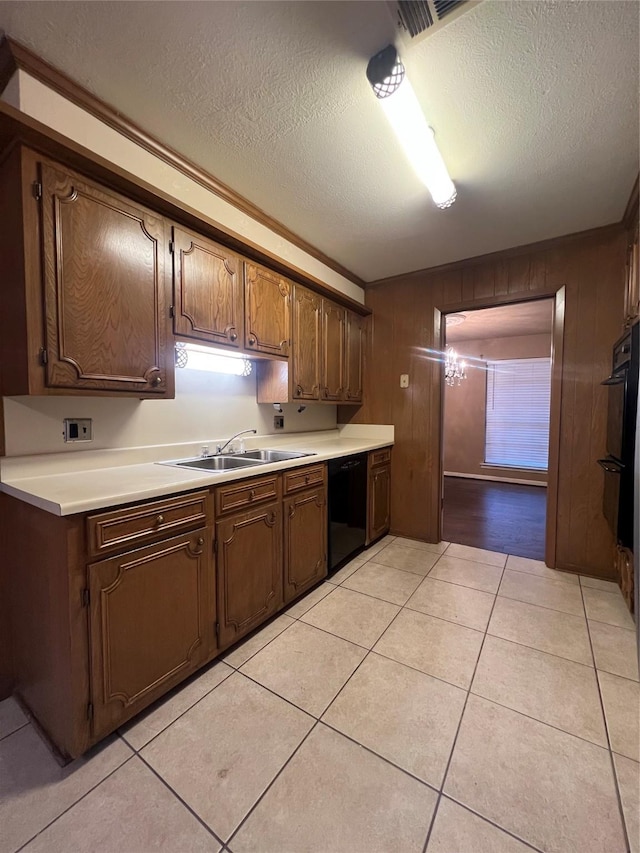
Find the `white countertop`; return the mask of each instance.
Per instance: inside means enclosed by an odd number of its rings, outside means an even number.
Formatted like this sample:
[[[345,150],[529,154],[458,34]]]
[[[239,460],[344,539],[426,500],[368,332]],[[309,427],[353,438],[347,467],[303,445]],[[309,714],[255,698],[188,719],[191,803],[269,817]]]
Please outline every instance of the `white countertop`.
[[[169,466],[158,462],[197,456],[202,443],[122,450],[88,451],[72,454],[51,454],[27,457],[8,457],[0,463],[0,490],[10,495],[56,515],[64,516],[217,485],[228,482],[271,473],[388,446],[393,444],[393,427],[360,425],[347,425],[338,429],[325,432],[256,436],[246,442],[248,448],[284,449],[315,454],[283,462],[262,464],[223,472],[200,471]]]

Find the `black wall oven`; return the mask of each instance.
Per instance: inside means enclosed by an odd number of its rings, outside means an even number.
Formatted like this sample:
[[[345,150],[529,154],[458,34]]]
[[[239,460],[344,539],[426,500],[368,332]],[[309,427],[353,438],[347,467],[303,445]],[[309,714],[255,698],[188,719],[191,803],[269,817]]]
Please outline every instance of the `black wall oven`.
[[[629,549],[633,548],[634,502],[634,463],[636,418],[638,395],[639,353],[639,336],[640,324],[636,324],[614,345],[612,373],[602,384],[608,386],[607,445],[607,458],[597,460],[605,472],[603,504],[604,513],[618,542]]]

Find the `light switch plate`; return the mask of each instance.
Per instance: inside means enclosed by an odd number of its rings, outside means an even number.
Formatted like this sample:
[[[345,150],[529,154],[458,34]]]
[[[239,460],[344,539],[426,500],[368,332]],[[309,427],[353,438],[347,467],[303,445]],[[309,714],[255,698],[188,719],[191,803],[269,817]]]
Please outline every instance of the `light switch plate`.
[[[407,374],[401,374],[400,379],[400,387],[403,388],[408,388],[409,386],[409,375]]]
[[[81,419],[65,418],[63,422],[64,424],[63,437],[65,442],[77,442],[92,441],[92,419]]]

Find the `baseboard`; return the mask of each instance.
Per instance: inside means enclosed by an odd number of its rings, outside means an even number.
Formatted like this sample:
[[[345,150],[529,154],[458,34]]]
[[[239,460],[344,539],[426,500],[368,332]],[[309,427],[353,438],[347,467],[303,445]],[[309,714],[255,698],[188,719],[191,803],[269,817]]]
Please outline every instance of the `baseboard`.
[[[547,482],[513,478],[499,477],[492,475],[486,475],[463,473],[444,471],[444,476],[468,479],[474,479],[517,484],[547,487]]]

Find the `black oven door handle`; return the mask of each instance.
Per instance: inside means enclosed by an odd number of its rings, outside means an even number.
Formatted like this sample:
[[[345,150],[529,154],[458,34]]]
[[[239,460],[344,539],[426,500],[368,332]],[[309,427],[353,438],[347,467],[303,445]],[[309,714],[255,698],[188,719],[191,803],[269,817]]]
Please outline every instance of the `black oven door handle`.
[[[597,460],[598,464],[608,473],[620,474],[625,466],[609,458]]]
[[[600,383],[602,385],[609,386],[621,384],[625,383],[626,374],[626,370],[625,372],[612,374],[612,375]]]

